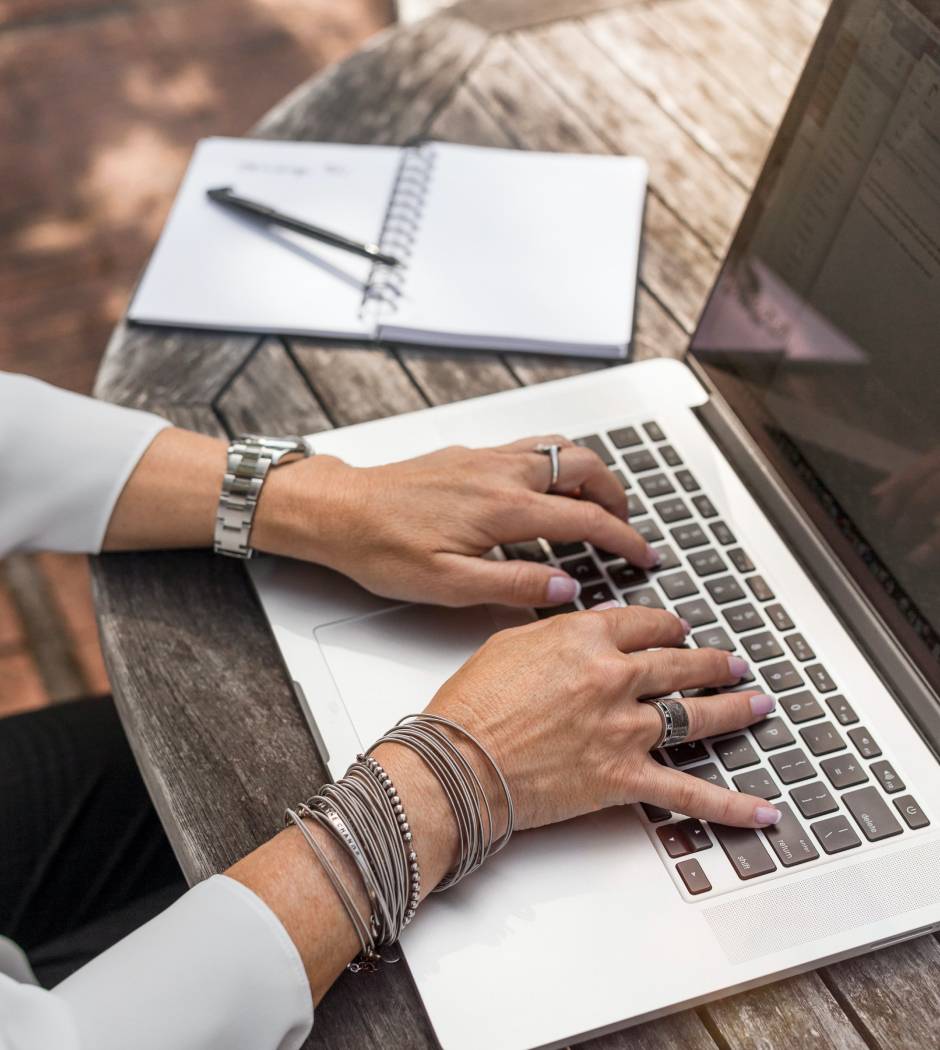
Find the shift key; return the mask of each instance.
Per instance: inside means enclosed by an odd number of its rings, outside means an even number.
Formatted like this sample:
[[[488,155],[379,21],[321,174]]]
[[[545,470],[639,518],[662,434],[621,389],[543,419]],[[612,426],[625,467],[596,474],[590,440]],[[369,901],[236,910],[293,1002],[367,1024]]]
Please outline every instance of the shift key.
[[[712,823],[711,828],[740,879],[746,880],[775,871],[776,867],[755,831]]]
[[[764,834],[783,866],[790,867],[812,860],[817,859],[819,855],[808,834],[802,827],[787,803],[780,802],[777,806],[782,818],[775,824],[764,829]]]

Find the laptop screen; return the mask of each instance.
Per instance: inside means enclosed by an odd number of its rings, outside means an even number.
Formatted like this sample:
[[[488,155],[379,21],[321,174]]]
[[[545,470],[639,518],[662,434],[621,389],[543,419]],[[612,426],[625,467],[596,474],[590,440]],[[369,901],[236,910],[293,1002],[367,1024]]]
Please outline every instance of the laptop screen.
[[[782,475],[935,688],[940,687],[940,0],[835,0],[693,340],[692,353]]]

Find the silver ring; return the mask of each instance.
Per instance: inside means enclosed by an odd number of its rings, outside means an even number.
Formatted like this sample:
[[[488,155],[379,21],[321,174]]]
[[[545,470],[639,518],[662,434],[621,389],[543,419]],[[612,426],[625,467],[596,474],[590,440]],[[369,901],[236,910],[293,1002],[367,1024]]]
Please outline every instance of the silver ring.
[[[655,699],[643,701],[657,708],[662,720],[662,730],[659,740],[653,745],[653,749],[671,746],[685,740],[689,732],[689,721],[687,709],[681,701],[672,699]]]
[[[538,444],[533,451],[549,456],[551,465],[551,476],[548,488],[549,493],[557,484],[560,474],[560,456],[561,446],[557,444]]]

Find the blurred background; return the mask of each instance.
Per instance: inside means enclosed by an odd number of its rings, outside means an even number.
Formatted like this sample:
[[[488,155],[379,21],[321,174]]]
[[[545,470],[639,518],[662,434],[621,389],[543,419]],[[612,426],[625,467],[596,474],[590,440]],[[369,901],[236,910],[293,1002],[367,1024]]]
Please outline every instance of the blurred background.
[[[241,134],[297,84],[344,57],[397,18],[415,20],[443,3],[437,0],[293,0],[0,0],[0,369],[26,372],[76,391],[89,392],[110,331],[123,312],[134,283],[156,239],[195,141],[205,134]],[[0,563],[0,715],[108,690],[90,598],[87,562],[81,557],[55,555],[17,556]]]

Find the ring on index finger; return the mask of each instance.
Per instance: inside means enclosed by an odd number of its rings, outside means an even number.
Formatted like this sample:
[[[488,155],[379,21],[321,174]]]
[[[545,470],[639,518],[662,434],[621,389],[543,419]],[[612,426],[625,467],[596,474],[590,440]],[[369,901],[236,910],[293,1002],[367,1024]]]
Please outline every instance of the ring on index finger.
[[[689,731],[689,721],[687,709],[681,701],[672,699],[653,699],[641,701],[655,707],[662,720],[662,730],[659,740],[654,744],[653,749],[657,749],[679,743],[687,738]]]
[[[549,456],[550,460],[551,474],[549,485],[547,491],[550,492],[557,485],[560,474],[560,458],[561,446],[557,444],[537,444],[534,450],[535,452]]]

